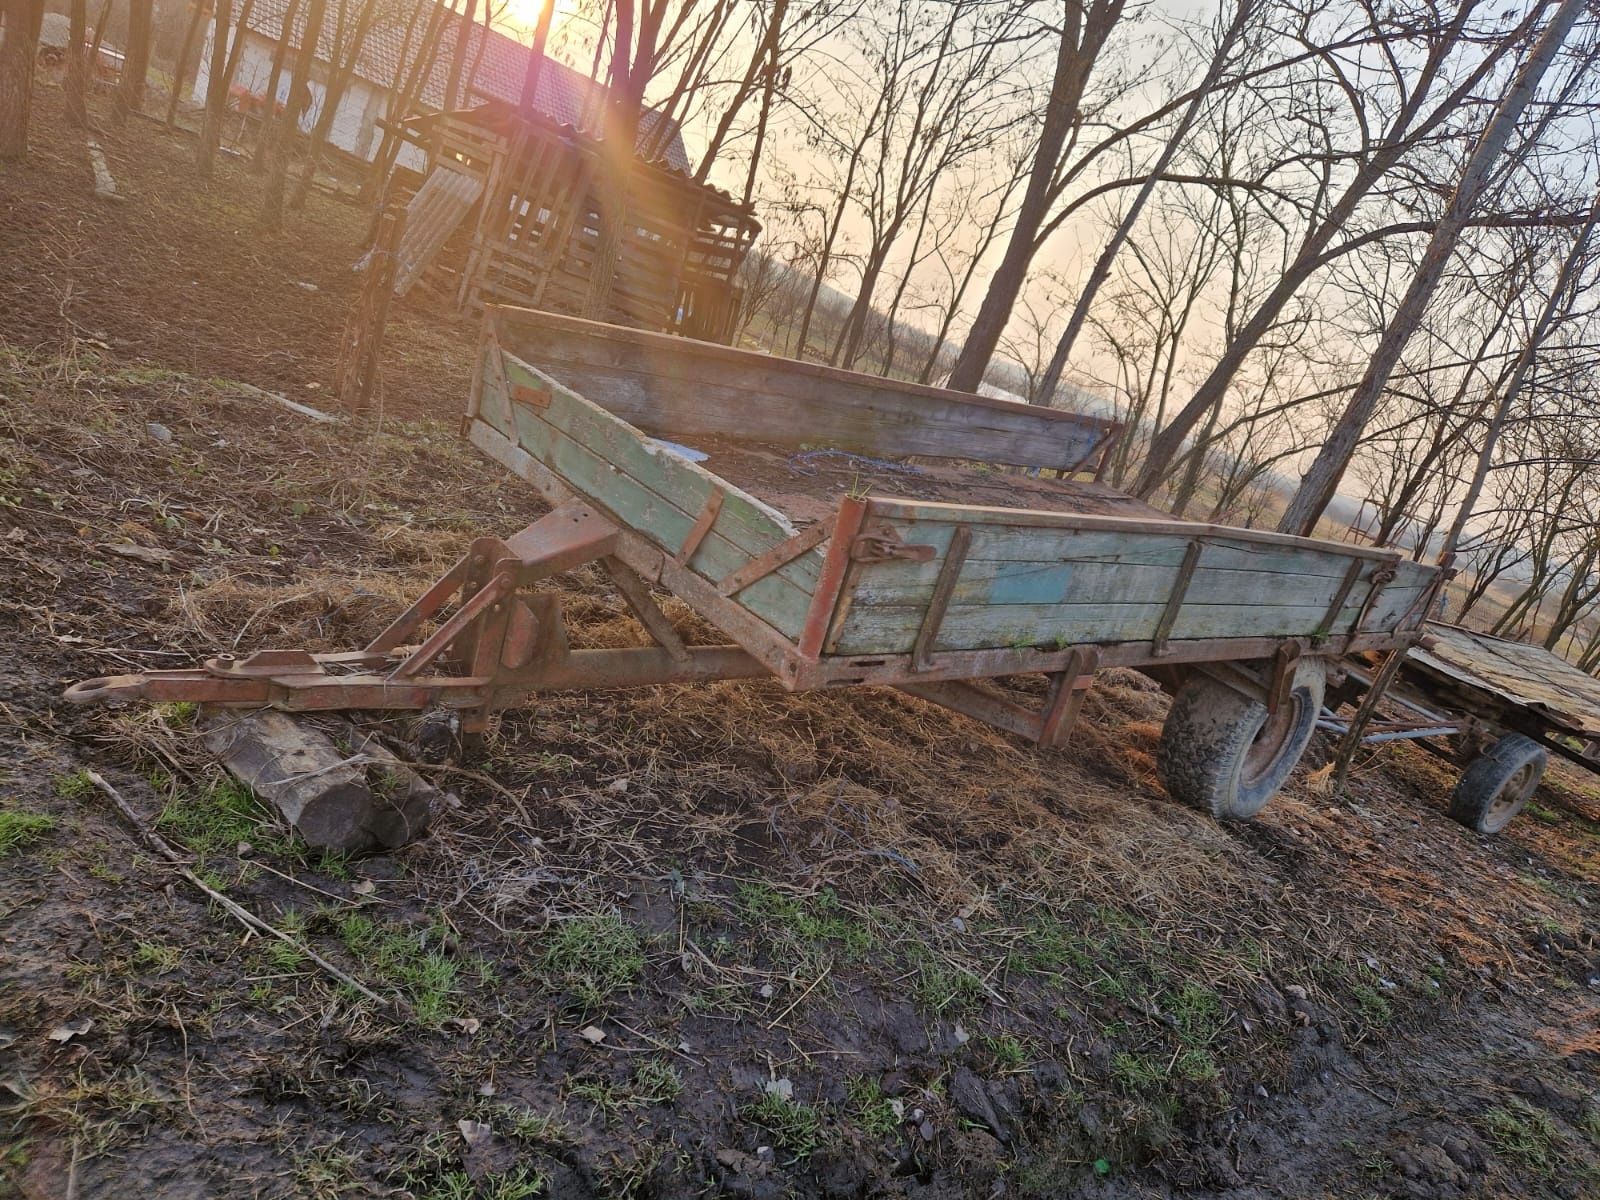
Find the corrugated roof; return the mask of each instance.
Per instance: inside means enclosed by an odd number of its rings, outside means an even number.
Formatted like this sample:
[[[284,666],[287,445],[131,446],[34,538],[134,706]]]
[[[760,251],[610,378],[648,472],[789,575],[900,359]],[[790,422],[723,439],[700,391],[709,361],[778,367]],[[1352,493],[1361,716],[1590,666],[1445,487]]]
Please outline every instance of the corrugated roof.
[[[482,97],[515,104],[519,101],[530,49],[515,39],[473,21],[466,45],[462,105]],[[404,76],[400,55],[414,56],[427,25],[432,0],[399,0],[386,6],[379,23],[370,31],[356,66],[356,74],[384,88],[395,86],[397,74]],[[569,67],[547,57],[539,75],[535,99],[537,109],[560,124],[579,126],[586,114],[586,99],[590,119],[606,88]],[[449,11],[432,68],[422,88],[421,102],[435,110],[443,107],[451,60],[465,21],[463,12]],[[659,150],[655,145],[660,114],[646,111],[640,123],[639,149],[679,172],[689,172],[691,167],[677,122],[672,122]],[[256,0],[249,23],[249,27],[274,41],[279,39],[290,0]],[[336,14],[330,11],[318,40],[318,57],[327,62],[331,56],[336,34]],[[405,29],[416,13],[409,46]],[[303,28],[303,16],[295,24]]]

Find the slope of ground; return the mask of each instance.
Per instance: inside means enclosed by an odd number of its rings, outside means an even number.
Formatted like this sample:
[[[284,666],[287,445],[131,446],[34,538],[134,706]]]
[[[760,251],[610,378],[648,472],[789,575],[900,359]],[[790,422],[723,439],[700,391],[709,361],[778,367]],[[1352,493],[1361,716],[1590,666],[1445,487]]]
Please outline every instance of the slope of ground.
[[[447,347],[383,428],[309,423],[229,379],[306,395],[327,382],[341,287],[297,288],[313,264],[333,272],[354,250],[317,202],[240,285],[229,280],[227,211],[249,211],[249,180],[227,177],[182,226],[183,197],[95,208],[73,140],[47,114],[36,162],[0,177],[7,244],[39,264],[65,229],[93,228],[92,245],[182,247],[184,272],[144,262],[138,311],[120,300],[120,256],[23,270],[8,256],[0,338],[0,899],[0,1195],[206,1197],[1166,1196],[1589,1196],[1600,1187],[1600,969],[1593,781],[1562,774],[1502,840],[1480,841],[1443,818],[1450,777],[1427,755],[1399,750],[1361,765],[1353,803],[1333,805],[1302,777],[1254,824],[1224,830],[1164,798],[1151,759],[1166,699],[1139,675],[1106,672],[1071,747],[1043,754],[892,691],[793,696],[759,682],[545,697],[504,716],[475,768],[435,771],[454,797],[425,838],[390,856],[351,859],[308,852],[205,760],[182,707],[76,710],[58,698],[72,679],[189,661],[223,647],[360,645],[480,531],[508,534],[542,511],[528,492],[454,437],[468,331],[403,315],[390,382],[428,346]],[[298,947],[249,933],[155,857],[88,778],[104,775],[202,878],[387,999],[377,1004],[335,982]],[[620,644],[639,636],[596,575],[580,571],[557,582],[586,643]],[[141,127],[120,154],[134,168],[166,152],[178,188],[184,145]],[[52,328],[38,292],[67,297],[71,322]],[[195,278],[212,299],[187,310],[182,290]]]

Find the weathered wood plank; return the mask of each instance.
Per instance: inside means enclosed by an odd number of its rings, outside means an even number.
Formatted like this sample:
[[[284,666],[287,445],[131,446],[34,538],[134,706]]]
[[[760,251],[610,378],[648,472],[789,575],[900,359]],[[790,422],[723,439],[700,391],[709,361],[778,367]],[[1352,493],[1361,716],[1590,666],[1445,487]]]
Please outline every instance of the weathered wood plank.
[[[502,365],[513,394],[518,386],[547,389],[551,402],[539,411],[516,403],[517,434],[534,436],[554,454],[557,440],[569,439],[581,445],[610,470],[588,473],[589,487],[585,494],[604,507],[610,507],[604,490],[612,478],[623,474],[641,484],[666,504],[689,516],[691,528],[715,490],[724,496],[711,531],[742,553],[734,567],[786,540],[797,531],[783,514],[671,451],[647,442],[641,433],[510,355],[502,355]],[[821,554],[813,550],[788,562],[775,573],[809,594],[820,569]],[[524,423],[524,413],[551,431],[547,434]],[[688,533],[662,548],[677,553]]]
[[[889,521],[940,522],[1107,532],[1166,533],[1186,538],[1217,538],[1250,545],[1293,547],[1344,558],[1361,557],[1393,562],[1400,560],[1395,551],[1261,530],[1252,530],[1187,521],[1174,518],[1165,520],[948,503],[874,497],[871,516]]]
[[[939,649],[951,650],[1123,642],[1154,638],[1166,607],[1164,603],[1093,603],[1079,604],[1029,604],[952,606],[945,614],[939,633]],[[1169,634],[1172,642],[1217,638],[1313,636],[1326,615],[1326,606],[1258,603],[1247,605],[1229,604],[1183,605]],[[858,603],[849,608],[833,642],[838,655],[898,654],[911,652],[925,611],[922,606],[863,606]],[[1386,591],[1366,622],[1370,629],[1392,624],[1418,593]],[[1361,609],[1347,605],[1334,628],[1345,634]]]
[[[1205,563],[1208,567],[1290,575],[1312,575],[1342,581],[1351,560],[1335,543],[1313,548],[1256,543],[1231,534],[1204,534],[1205,525],[1187,529],[1180,523],[1117,518],[1118,529],[1058,527],[1033,523],[1034,511],[1012,510],[1011,524],[972,524],[969,560],[975,564],[989,561],[1033,566],[1087,561],[1176,568],[1181,565],[1189,544],[1199,535],[1206,543]],[[953,530],[963,522],[939,521],[884,521],[874,518],[874,524],[893,529],[903,541],[933,545],[941,555],[948,547]],[[897,563],[891,565],[905,582],[931,581],[937,572],[937,564]],[[1372,564],[1368,571],[1382,565],[1395,565],[1412,576],[1429,574],[1415,564],[1363,558]],[[873,497],[874,513],[884,499]]]
[[[969,557],[951,600],[960,605],[994,605],[1116,602],[1158,603],[1171,595],[1182,565],[1153,565],[1092,559],[1047,562],[981,561]],[[1213,567],[1203,558],[1185,594],[1184,604],[1239,604],[1281,602],[1328,607],[1336,597],[1343,581],[1331,576]],[[864,567],[854,590],[854,604],[913,606],[927,601],[935,584],[923,578],[908,578],[902,567],[917,565],[895,562]],[[1340,609],[1360,606],[1371,585],[1363,579],[1344,599]],[[1397,580],[1395,586],[1416,588]]]
[[[682,545],[694,526],[694,518],[571,437],[564,436],[540,420],[527,405],[515,404],[513,409],[518,429],[516,441],[537,460],[545,464],[578,493],[631,529],[671,552]],[[736,601],[788,636],[797,636],[810,601],[809,593],[777,572],[747,588]],[[692,563],[693,570],[716,580],[746,561],[749,554],[715,530],[698,547]]]
[[[587,398],[650,433],[677,438],[738,432],[742,437],[791,444],[824,444],[880,456],[922,455],[1054,468],[1078,461],[1103,442],[1115,425],[1102,419],[973,396],[639,330],[627,330],[531,310],[499,308],[494,315],[507,349],[581,391]]]

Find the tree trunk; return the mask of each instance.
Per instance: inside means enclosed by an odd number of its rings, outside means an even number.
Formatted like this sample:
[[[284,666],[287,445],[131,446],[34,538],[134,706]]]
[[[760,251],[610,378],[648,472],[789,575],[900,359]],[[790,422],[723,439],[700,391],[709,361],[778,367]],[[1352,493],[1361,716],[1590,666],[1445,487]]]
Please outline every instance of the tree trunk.
[[[956,390],[977,391],[1007,325],[1039,245],[1038,237],[1053,201],[1053,183],[1070,132],[1079,121],[1081,99],[1099,51],[1122,12],[1123,0],[1094,0],[1087,10],[1076,4],[1066,4],[1067,17],[1059,37],[1056,63],[1042,128],[1023,199],[1000,265],[996,270],[946,386]]]
[[[1444,273],[1455,247],[1500,155],[1549,66],[1559,52],[1584,5],[1584,0],[1563,0],[1513,82],[1469,160],[1444,215],[1438,223],[1416,273],[1343,414],[1311,466],[1277,526],[1280,531],[1309,536],[1334,495],[1375,406]]]
[[[299,120],[304,107],[304,98],[309,95],[309,82],[326,11],[326,0],[309,0],[306,26],[292,72],[289,98],[283,114],[273,128],[268,157],[268,179],[264,190],[261,225],[270,232],[281,231],[283,206],[292,142],[299,131]]]
[[[128,114],[141,112],[144,104],[150,52],[153,0],[130,0],[128,19],[128,43],[114,113],[118,124],[124,123]]]
[[[278,40],[274,47],[265,96],[265,106],[251,162],[251,172],[260,173],[266,169],[268,153],[276,133],[280,115],[277,110],[277,98],[283,67],[293,41],[295,23],[301,11],[302,0],[289,0],[283,19]]]
[[[190,58],[195,46],[199,29],[205,18],[206,8],[203,0],[191,0],[193,10],[186,24],[184,35],[174,70],[174,83],[170,92],[165,121],[169,128],[175,126],[176,114],[182,92],[190,74]]]
[[[1047,407],[1051,405],[1061,377],[1096,295],[1110,275],[1115,258],[1131,234],[1161,177],[1166,173],[1208,97],[1213,90],[1256,9],[1256,0],[1238,0],[1234,16],[1217,47],[1202,81],[1122,219],[1096,261],[1089,278],[1082,289],[1041,381],[1034,403]]]
[[[87,0],[70,0],[69,15],[69,36],[65,62],[64,94],[68,117],[76,126],[85,127],[89,125],[85,96],[86,73],[85,44],[87,37]]]
[[[519,98],[519,107],[526,115],[537,112],[537,98],[538,82],[542,72],[549,33],[553,18],[556,0],[542,0],[533,40],[530,46]]]
[[[342,63],[336,70],[330,62],[330,76],[317,122],[310,136],[310,145],[300,177],[290,200],[290,208],[298,210],[304,207],[325,147],[330,137],[337,110],[348,87],[378,11],[378,0],[366,0],[354,26]]]
[[[232,0],[214,0],[215,5],[207,95],[200,136],[196,145],[196,170],[201,179],[210,179],[226,113],[230,81],[228,67],[229,32],[232,15]],[[241,18],[241,29],[237,39],[242,43],[244,18]]]
[[[0,161],[18,159],[26,155],[38,37],[44,12],[43,0],[0,0],[0,74]]]

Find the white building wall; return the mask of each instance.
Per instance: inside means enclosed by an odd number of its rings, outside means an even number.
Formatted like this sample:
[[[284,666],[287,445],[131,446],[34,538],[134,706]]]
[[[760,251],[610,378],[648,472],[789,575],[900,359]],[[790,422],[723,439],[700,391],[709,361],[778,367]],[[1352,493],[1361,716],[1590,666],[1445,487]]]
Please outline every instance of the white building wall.
[[[374,122],[382,114],[385,98],[382,91],[361,77],[353,77],[340,100],[329,134],[329,141],[342,150],[370,161],[376,154],[381,138]],[[264,98],[271,77],[272,59],[275,43],[253,31],[248,31],[234,79],[234,88]],[[313,97],[310,108],[300,116],[298,124],[302,132],[311,133],[319,119],[326,96],[326,65],[319,61],[308,84]],[[209,80],[211,34],[208,30],[196,76],[192,96],[195,103],[203,106]],[[286,62],[279,78],[276,101],[286,104],[289,96],[292,63]],[[230,46],[236,33],[235,28],[229,32]]]

